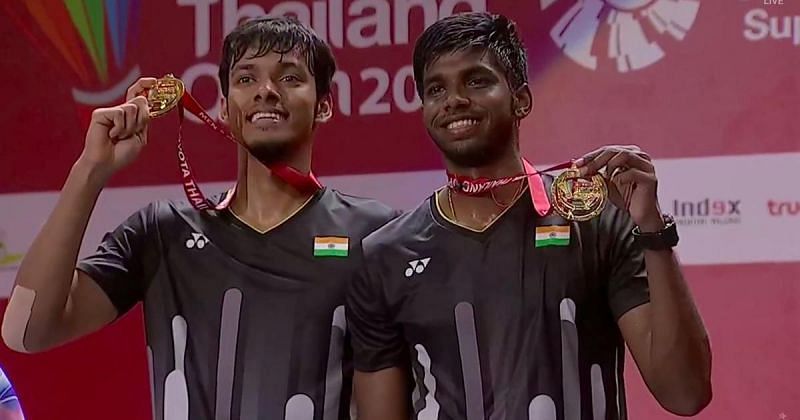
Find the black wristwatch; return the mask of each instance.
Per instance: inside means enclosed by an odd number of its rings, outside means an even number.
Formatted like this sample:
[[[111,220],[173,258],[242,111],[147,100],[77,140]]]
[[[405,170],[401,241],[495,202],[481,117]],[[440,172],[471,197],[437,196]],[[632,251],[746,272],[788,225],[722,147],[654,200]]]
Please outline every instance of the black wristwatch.
[[[656,232],[642,233],[638,226],[634,227],[632,232],[636,244],[642,248],[648,250],[667,250],[673,248],[678,244],[679,238],[675,221],[671,215],[665,214],[662,216],[666,227],[660,231]]]

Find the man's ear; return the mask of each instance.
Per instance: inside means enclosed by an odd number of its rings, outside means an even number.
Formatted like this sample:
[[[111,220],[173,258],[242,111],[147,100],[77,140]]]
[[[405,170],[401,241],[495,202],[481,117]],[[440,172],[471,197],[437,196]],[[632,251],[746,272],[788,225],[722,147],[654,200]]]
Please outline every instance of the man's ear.
[[[530,90],[528,84],[524,84],[518,88],[514,94],[513,106],[514,105],[513,111],[516,119],[522,119],[528,116],[533,109],[534,99]]]
[[[220,101],[220,112],[219,117],[221,121],[227,124],[229,124],[229,118],[227,102],[226,98],[223,96]]]
[[[324,123],[328,121],[333,115],[333,102],[331,94],[326,94],[318,103],[315,118],[315,122],[320,123]]]

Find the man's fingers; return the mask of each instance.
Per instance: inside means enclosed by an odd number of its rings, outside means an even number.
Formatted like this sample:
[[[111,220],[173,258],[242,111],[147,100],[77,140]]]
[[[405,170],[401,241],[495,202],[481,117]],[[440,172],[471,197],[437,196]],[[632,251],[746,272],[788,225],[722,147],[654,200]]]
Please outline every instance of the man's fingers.
[[[611,159],[619,152],[617,149],[607,148],[592,157],[586,158],[579,167],[580,176],[584,177],[593,175],[599,172],[607,163]]]
[[[113,108],[107,109],[105,113],[103,114],[111,124],[111,128],[108,134],[111,139],[117,139],[121,138],[121,134],[125,128],[125,114],[123,110],[119,107],[115,107]]]
[[[135,124],[135,128],[134,132],[142,134],[140,137],[143,143],[146,144],[147,140],[146,131],[148,127],[150,119],[149,110],[148,104],[146,99],[142,97],[137,97],[130,101],[130,104],[136,106],[137,110],[137,118]]]
[[[138,96],[146,95],[148,91],[156,86],[157,79],[150,77],[145,77],[137,80],[127,91],[126,98],[126,102]]]

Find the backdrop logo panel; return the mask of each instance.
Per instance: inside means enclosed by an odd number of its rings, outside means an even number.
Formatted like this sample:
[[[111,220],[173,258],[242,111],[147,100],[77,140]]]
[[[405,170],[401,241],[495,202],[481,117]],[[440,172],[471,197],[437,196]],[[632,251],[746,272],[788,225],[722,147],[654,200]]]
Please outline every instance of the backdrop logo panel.
[[[81,0],[62,2],[46,2],[39,0],[28,0],[24,2],[28,16],[16,16],[22,31],[35,46],[50,45],[39,50],[55,51],[59,57],[52,57],[53,64],[66,66],[77,80],[71,94],[77,103],[90,106],[106,105],[123,96],[128,88],[141,74],[138,64],[132,63],[128,54],[130,45],[136,41],[141,0],[107,0],[103,1]]]
[[[550,36],[567,57],[583,67],[593,70],[598,68],[598,56],[595,51],[606,51],[605,57],[614,61],[616,70],[621,73],[645,68],[661,60],[666,54],[660,44],[651,38],[669,36],[682,41],[693,25],[699,9],[699,2],[695,0],[580,0],[564,13],[551,29]],[[545,10],[559,0],[540,0],[541,9]]]

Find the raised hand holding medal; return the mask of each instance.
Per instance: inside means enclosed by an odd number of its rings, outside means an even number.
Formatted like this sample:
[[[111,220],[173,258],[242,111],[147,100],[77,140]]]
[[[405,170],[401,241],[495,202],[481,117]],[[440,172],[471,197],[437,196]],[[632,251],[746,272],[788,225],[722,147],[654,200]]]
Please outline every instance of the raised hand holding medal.
[[[519,175],[493,179],[466,177],[448,173],[448,188],[462,194],[473,196],[487,194],[495,188],[525,179],[533,175],[563,170],[554,180],[550,189],[550,205],[553,211],[567,220],[580,222],[587,221],[599,216],[609,201],[625,211],[630,211],[632,204],[637,215],[633,221],[642,220],[645,226],[651,226],[653,231],[657,231],[664,225],[655,199],[644,200],[642,195],[656,188],[636,188],[641,183],[647,186],[657,181],[648,155],[635,147],[610,146],[596,150],[575,161],[564,162],[542,170],[536,170],[523,159],[525,172]],[[631,168],[637,168],[635,172],[622,176]]]
[[[142,96],[154,85],[156,79],[148,78],[142,78],[128,89],[125,103],[116,106],[105,108],[99,108],[93,111],[85,139],[84,150],[79,160],[94,168],[104,182],[112,175],[135,160],[147,142],[147,130],[149,122],[148,105],[146,99]]]
[[[634,223],[644,232],[655,232],[663,229],[664,223],[658,203],[657,192],[658,180],[655,173],[655,168],[649,155],[636,146],[606,146],[586,154],[575,162],[578,173],[581,178],[600,176],[601,170],[605,168],[605,174],[603,178],[606,182],[609,200],[619,208],[628,211]]]

